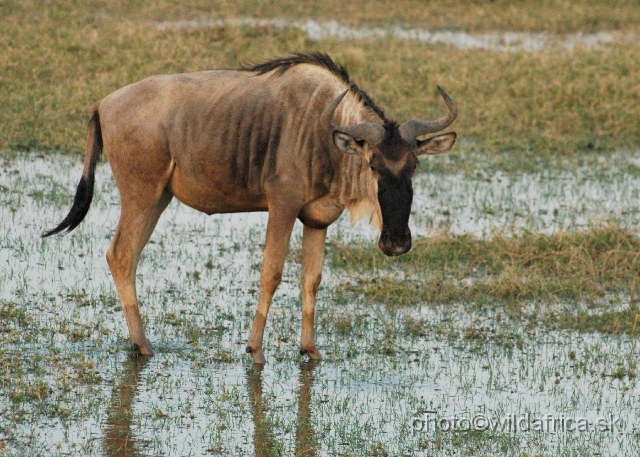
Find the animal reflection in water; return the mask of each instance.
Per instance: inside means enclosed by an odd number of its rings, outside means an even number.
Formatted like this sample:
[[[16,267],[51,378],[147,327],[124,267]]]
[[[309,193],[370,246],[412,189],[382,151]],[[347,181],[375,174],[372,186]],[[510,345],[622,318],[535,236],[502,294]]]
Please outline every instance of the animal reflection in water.
[[[133,406],[141,381],[143,372],[149,363],[149,358],[140,356],[136,353],[131,353],[122,365],[122,374],[112,396],[111,407],[104,428],[103,440],[105,455],[112,457],[138,457],[146,454],[138,451],[143,444],[138,442],[132,430],[133,416]],[[247,368],[247,383],[248,395],[253,415],[254,430],[253,435],[254,455],[258,457],[278,454],[278,449],[284,452],[283,443],[276,440],[272,424],[267,416],[268,404],[263,396],[262,379],[263,370],[259,365]],[[314,371],[319,362],[313,361],[300,363],[299,370],[298,406],[295,439],[295,456],[316,456],[318,447],[311,419],[311,389],[315,380]]]
[[[105,455],[113,457],[135,457],[139,456],[134,447],[136,443],[131,428],[133,417],[132,407],[141,381],[143,371],[149,362],[149,358],[140,356],[136,353],[131,353],[123,363],[121,376],[118,385],[113,391],[111,405],[103,435]]]
[[[262,367],[255,366],[247,369],[247,383],[251,407],[253,412],[254,432],[253,436],[255,456],[258,457],[274,455],[285,455],[286,451],[276,439],[273,432],[273,425],[267,416],[268,404],[263,396],[262,383]],[[318,447],[311,419],[311,389],[315,379],[314,371],[319,361],[312,360],[300,364],[298,402],[298,408],[296,424],[295,447],[295,456],[316,456]]]

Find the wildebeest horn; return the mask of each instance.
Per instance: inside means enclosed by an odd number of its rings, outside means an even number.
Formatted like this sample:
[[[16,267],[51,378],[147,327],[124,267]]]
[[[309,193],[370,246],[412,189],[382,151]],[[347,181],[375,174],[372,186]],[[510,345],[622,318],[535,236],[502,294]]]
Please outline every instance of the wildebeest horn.
[[[413,141],[420,136],[440,131],[444,129],[453,123],[457,116],[457,107],[455,103],[442,87],[438,86],[437,87],[449,109],[448,115],[434,121],[430,121],[410,120],[403,123],[399,128],[400,133],[405,140],[409,141]]]
[[[370,144],[378,144],[384,139],[385,133],[385,128],[379,124],[371,122],[366,122],[350,126],[336,126],[332,121],[333,114],[336,108],[348,92],[348,90],[346,90],[334,100],[332,102],[325,110],[322,115],[322,121],[324,124],[329,126],[330,132],[338,131],[349,135],[358,140],[363,140]]]

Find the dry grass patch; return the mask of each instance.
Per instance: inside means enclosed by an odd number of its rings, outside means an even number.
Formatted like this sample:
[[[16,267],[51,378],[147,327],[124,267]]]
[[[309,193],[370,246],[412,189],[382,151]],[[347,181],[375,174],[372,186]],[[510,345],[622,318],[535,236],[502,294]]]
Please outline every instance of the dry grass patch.
[[[498,302],[512,305],[506,311],[517,314],[524,304],[535,302],[601,302],[606,294],[619,294],[635,299],[640,288],[640,238],[615,226],[595,228],[583,233],[560,233],[549,236],[530,233],[514,237],[497,234],[490,240],[481,240],[471,236],[454,236],[442,235],[427,239],[417,240],[409,254],[396,259],[386,258],[371,246],[355,245],[334,245],[331,254],[332,266],[346,271],[352,278],[344,287],[351,293],[362,293],[369,300],[397,305],[429,303],[473,302],[477,303]],[[405,278],[398,280],[393,279],[401,271]]]
[[[100,15],[101,19],[176,20],[208,17],[219,18],[242,16],[263,18],[268,17],[281,17],[293,19],[311,19],[338,20],[342,23],[359,26],[397,24],[434,30],[445,29],[460,29],[476,32],[502,30],[507,31],[546,31],[558,33],[636,29],[640,19],[640,9],[636,3],[611,0],[545,0],[534,2],[522,0],[412,0],[353,0],[347,3],[334,0],[321,0],[313,2],[301,2],[293,0],[279,0],[275,2],[258,2],[254,0],[221,0],[214,2],[207,0],[187,0],[178,2],[166,0],[143,1],[105,0],[94,0],[82,3],[82,7],[71,6],[62,0],[44,2],[40,0],[30,1],[5,0],[0,5],[0,15],[19,14],[37,16],[45,10],[61,10],[74,13],[69,16],[69,21],[84,16]]]

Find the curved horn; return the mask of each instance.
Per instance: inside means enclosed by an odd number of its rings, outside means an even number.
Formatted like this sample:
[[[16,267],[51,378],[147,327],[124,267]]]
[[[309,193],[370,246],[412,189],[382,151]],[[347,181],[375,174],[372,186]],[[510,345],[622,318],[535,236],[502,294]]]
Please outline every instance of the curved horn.
[[[366,122],[350,126],[337,126],[331,121],[336,108],[348,92],[348,89],[340,95],[326,108],[321,117],[321,122],[329,127],[330,132],[337,131],[347,134],[358,140],[363,140],[370,144],[374,145],[379,143],[384,139],[385,133],[385,128],[379,124],[371,122]]]
[[[434,121],[408,120],[399,127],[400,134],[408,141],[414,141],[417,137],[443,130],[453,123],[457,116],[457,107],[455,103],[439,84],[437,87],[445,102],[449,110],[447,115]]]

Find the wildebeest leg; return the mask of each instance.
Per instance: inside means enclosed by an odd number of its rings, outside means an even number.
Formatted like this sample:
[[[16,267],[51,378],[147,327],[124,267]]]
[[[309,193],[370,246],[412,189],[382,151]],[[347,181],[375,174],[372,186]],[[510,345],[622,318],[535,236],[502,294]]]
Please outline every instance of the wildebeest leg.
[[[251,354],[255,364],[264,364],[265,360],[262,350],[263,335],[271,300],[281,280],[285,258],[291,234],[299,209],[283,206],[269,209],[269,214],[261,275],[259,300],[250,335],[247,344],[246,351]]]
[[[136,293],[135,275],[140,254],[152,233],[160,216],[172,199],[172,194],[165,189],[159,197],[149,196],[144,203],[139,200],[145,192],[140,192],[131,203],[123,194],[120,219],[111,245],[107,253],[107,260],[121,301],[133,347],[143,355],[153,355],[151,347],[145,335],[143,326],[140,317]]]
[[[316,296],[321,279],[324,249],[327,229],[314,229],[305,225],[303,229],[302,256],[302,321],[301,344],[301,354],[308,354],[311,359],[320,360],[322,356],[316,348],[314,338],[314,313]]]

